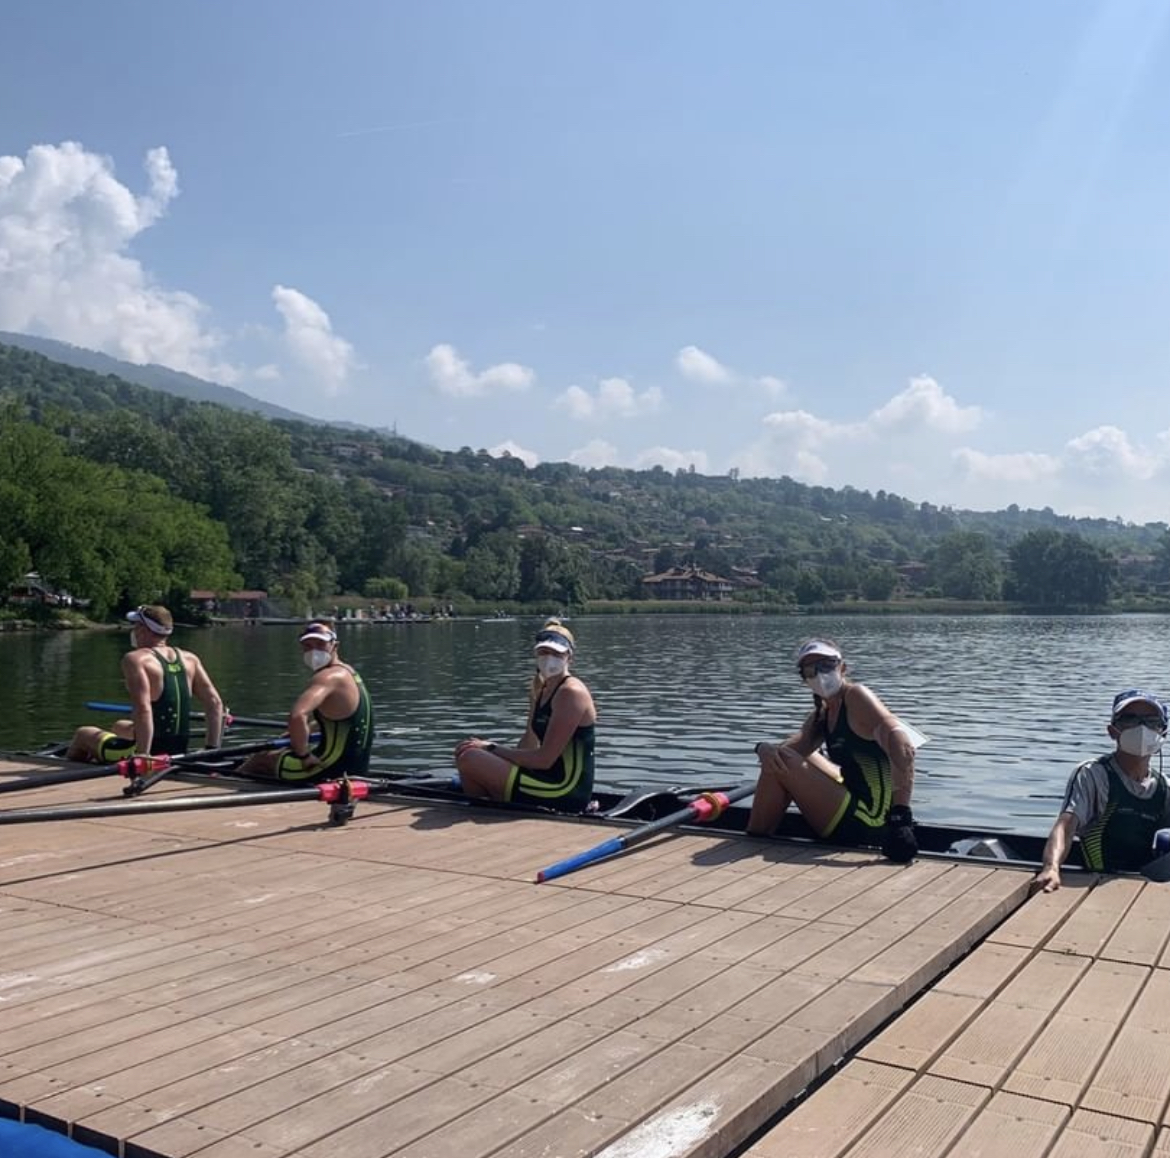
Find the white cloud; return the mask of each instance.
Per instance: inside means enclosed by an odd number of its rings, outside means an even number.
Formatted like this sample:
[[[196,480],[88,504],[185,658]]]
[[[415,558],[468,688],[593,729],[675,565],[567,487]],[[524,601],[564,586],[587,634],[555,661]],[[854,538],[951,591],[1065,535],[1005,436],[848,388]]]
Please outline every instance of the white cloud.
[[[1059,458],[1043,453],[1033,452],[990,454],[966,447],[954,451],[955,460],[969,478],[994,482],[1030,483],[1051,478],[1058,474],[1061,466]]]
[[[507,440],[487,450],[491,456],[499,458],[507,455],[521,460],[530,469],[538,465],[541,460],[539,455],[535,452],[524,448],[511,440]]]
[[[567,461],[584,468],[596,468],[619,465],[617,448],[613,444],[600,439],[593,439],[584,446],[570,452]]]
[[[334,333],[329,316],[317,302],[294,288],[277,285],[272,289],[272,299],[284,322],[284,337],[290,356],[311,375],[324,394],[329,397],[335,396],[343,389],[350,374],[357,365],[354,349],[350,343]]]
[[[662,403],[662,391],[657,387],[652,387],[638,394],[627,380],[615,377],[600,380],[595,395],[576,385],[568,387],[555,401],[554,405],[566,410],[571,417],[580,420],[601,420],[617,417],[629,418],[659,410]]]
[[[177,174],[165,148],[150,149],[144,160],[148,191],[138,196],[116,178],[112,161],[71,142],[33,146],[24,157],[0,156],[0,329],[41,333],[137,363],[154,362],[224,382],[237,381],[240,372],[219,356],[224,338],[208,325],[206,306],[192,294],[159,286],[128,251],[134,239],[161,219],[179,191]]]
[[[635,456],[634,464],[636,469],[645,469],[655,465],[659,465],[671,471],[693,467],[697,473],[706,474],[709,470],[707,452],[700,450],[683,451],[663,446],[656,446],[642,451]]]
[[[980,423],[984,414],[978,406],[960,407],[953,398],[945,394],[933,378],[922,376],[912,378],[908,387],[870,415],[869,424],[881,430],[911,432],[919,430],[953,434],[975,429]]]
[[[454,397],[472,397],[497,393],[528,390],[535,381],[535,373],[531,368],[511,362],[494,365],[478,373],[472,371],[468,362],[460,356],[451,344],[440,344],[434,346],[426,356],[425,363],[433,384],[441,393]]]
[[[253,372],[253,377],[261,381],[279,381],[282,376],[280,369],[274,364],[269,363],[257,367]]]
[[[1137,449],[1120,429],[1110,425],[1104,425],[1068,441],[1066,448],[1066,461],[1069,469],[1086,474],[1110,478],[1120,475],[1128,479],[1144,481],[1152,478],[1160,466],[1157,456]]]
[[[970,430],[984,419],[979,407],[962,407],[931,378],[924,376],[911,379],[908,386],[861,420],[833,421],[802,410],[779,410],[763,417],[763,437],[731,457],[745,475],[787,475],[809,483],[834,486],[849,485],[884,488],[910,488],[924,494],[938,490],[938,480],[954,469],[947,439]]]
[[[675,360],[678,369],[682,375],[690,380],[706,384],[717,385],[730,383],[734,376],[732,372],[711,355],[694,345],[688,345],[679,350]]]
[[[765,375],[755,379],[755,383],[771,396],[777,398],[786,393],[788,388],[786,383],[781,379],[777,377],[769,375]]]

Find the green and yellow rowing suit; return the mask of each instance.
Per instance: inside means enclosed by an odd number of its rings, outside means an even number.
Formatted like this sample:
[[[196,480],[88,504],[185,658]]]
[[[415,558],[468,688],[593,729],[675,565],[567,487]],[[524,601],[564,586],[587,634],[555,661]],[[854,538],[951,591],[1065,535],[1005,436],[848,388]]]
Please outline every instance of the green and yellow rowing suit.
[[[826,729],[827,717],[822,717],[820,724],[829,758],[841,770],[843,783],[848,793],[831,822],[820,835],[837,843],[853,845],[879,845],[892,800],[892,771],[889,757],[876,741],[864,739],[852,731],[848,722],[846,705],[843,698],[837,720],[831,732]]]
[[[504,799],[508,802],[536,805],[567,812],[583,812],[590,802],[593,788],[595,724],[584,724],[577,727],[561,755],[551,767],[541,770],[511,766],[505,786]],[[563,680],[543,704],[538,697],[533,704],[528,727],[542,743],[552,715],[553,702],[563,684]]]
[[[288,751],[282,752],[277,761],[275,772],[280,780],[298,782],[311,782],[344,774],[363,775],[367,773],[374,734],[373,711],[368,691],[357,672],[347,667],[353,677],[359,693],[358,705],[351,715],[339,720],[326,718],[318,709],[314,711],[315,729],[320,737],[312,752],[320,762],[307,769],[302,767],[302,761]]]
[[[191,692],[186,669],[179,649],[174,648],[174,660],[169,660],[159,649],[151,648],[151,652],[159,661],[163,670],[163,685],[159,697],[152,702],[153,732],[151,754],[181,754],[187,752],[190,730]],[[97,747],[98,762],[113,763],[135,752],[135,741],[124,739],[111,732],[102,732]]]

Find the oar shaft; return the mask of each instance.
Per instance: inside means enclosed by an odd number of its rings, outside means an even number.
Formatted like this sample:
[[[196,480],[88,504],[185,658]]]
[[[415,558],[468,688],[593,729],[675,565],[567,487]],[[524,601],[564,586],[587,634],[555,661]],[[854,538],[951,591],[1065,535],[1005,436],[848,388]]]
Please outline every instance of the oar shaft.
[[[43,772],[39,770],[30,770],[31,775],[23,776],[19,779],[0,781],[0,794],[70,783],[109,776],[117,773],[118,769],[113,764],[79,768],[73,768],[56,772]]]
[[[643,825],[629,832],[601,843],[593,848],[565,859],[540,871],[535,879],[540,883],[555,879],[613,855],[651,838],[661,832],[684,823],[698,823],[717,818],[728,805],[753,794],[755,790],[755,783],[745,783],[726,792],[709,792],[683,809]]]
[[[224,721],[226,725],[234,724],[245,726],[283,728],[287,726],[287,719],[254,717],[225,712]],[[133,711],[129,704],[100,701],[89,701],[84,706],[90,710],[128,715]],[[191,717],[198,720],[206,720],[206,713],[193,711]]]
[[[322,799],[317,787],[298,789],[287,789],[189,797],[162,797],[80,805],[0,811],[0,825],[136,815],[140,813],[156,813],[231,807],[242,807],[302,800]]]

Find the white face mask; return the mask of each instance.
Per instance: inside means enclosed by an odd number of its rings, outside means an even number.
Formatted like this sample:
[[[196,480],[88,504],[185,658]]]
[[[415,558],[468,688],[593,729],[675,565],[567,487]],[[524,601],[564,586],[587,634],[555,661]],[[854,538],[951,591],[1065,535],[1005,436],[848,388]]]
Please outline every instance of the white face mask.
[[[835,670],[828,672],[820,673],[803,681],[815,694],[825,699],[830,698],[840,692],[843,685],[843,677],[839,670]]]
[[[1149,757],[1159,752],[1163,743],[1163,735],[1155,729],[1143,725],[1123,730],[1119,735],[1118,745],[1123,752],[1137,757]]]
[[[545,654],[536,656],[536,667],[541,677],[546,681],[564,674],[567,670],[567,657],[558,655]]]
[[[332,654],[329,650],[319,649],[312,649],[302,653],[303,663],[313,671],[319,670],[330,663],[332,658]]]

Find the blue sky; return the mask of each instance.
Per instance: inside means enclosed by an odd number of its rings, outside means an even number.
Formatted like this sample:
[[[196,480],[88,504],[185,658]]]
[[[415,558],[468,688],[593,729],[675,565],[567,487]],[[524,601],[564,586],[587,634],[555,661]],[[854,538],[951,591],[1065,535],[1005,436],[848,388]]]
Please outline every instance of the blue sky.
[[[589,4],[338,1],[328,4],[9,0],[0,83],[0,325],[200,373],[309,414],[386,426],[446,449],[466,445],[542,459],[793,477],[981,509],[1017,504],[1140,521],[1170,518],[1170,4],[1166,0],[788,3],[597,0]]]

